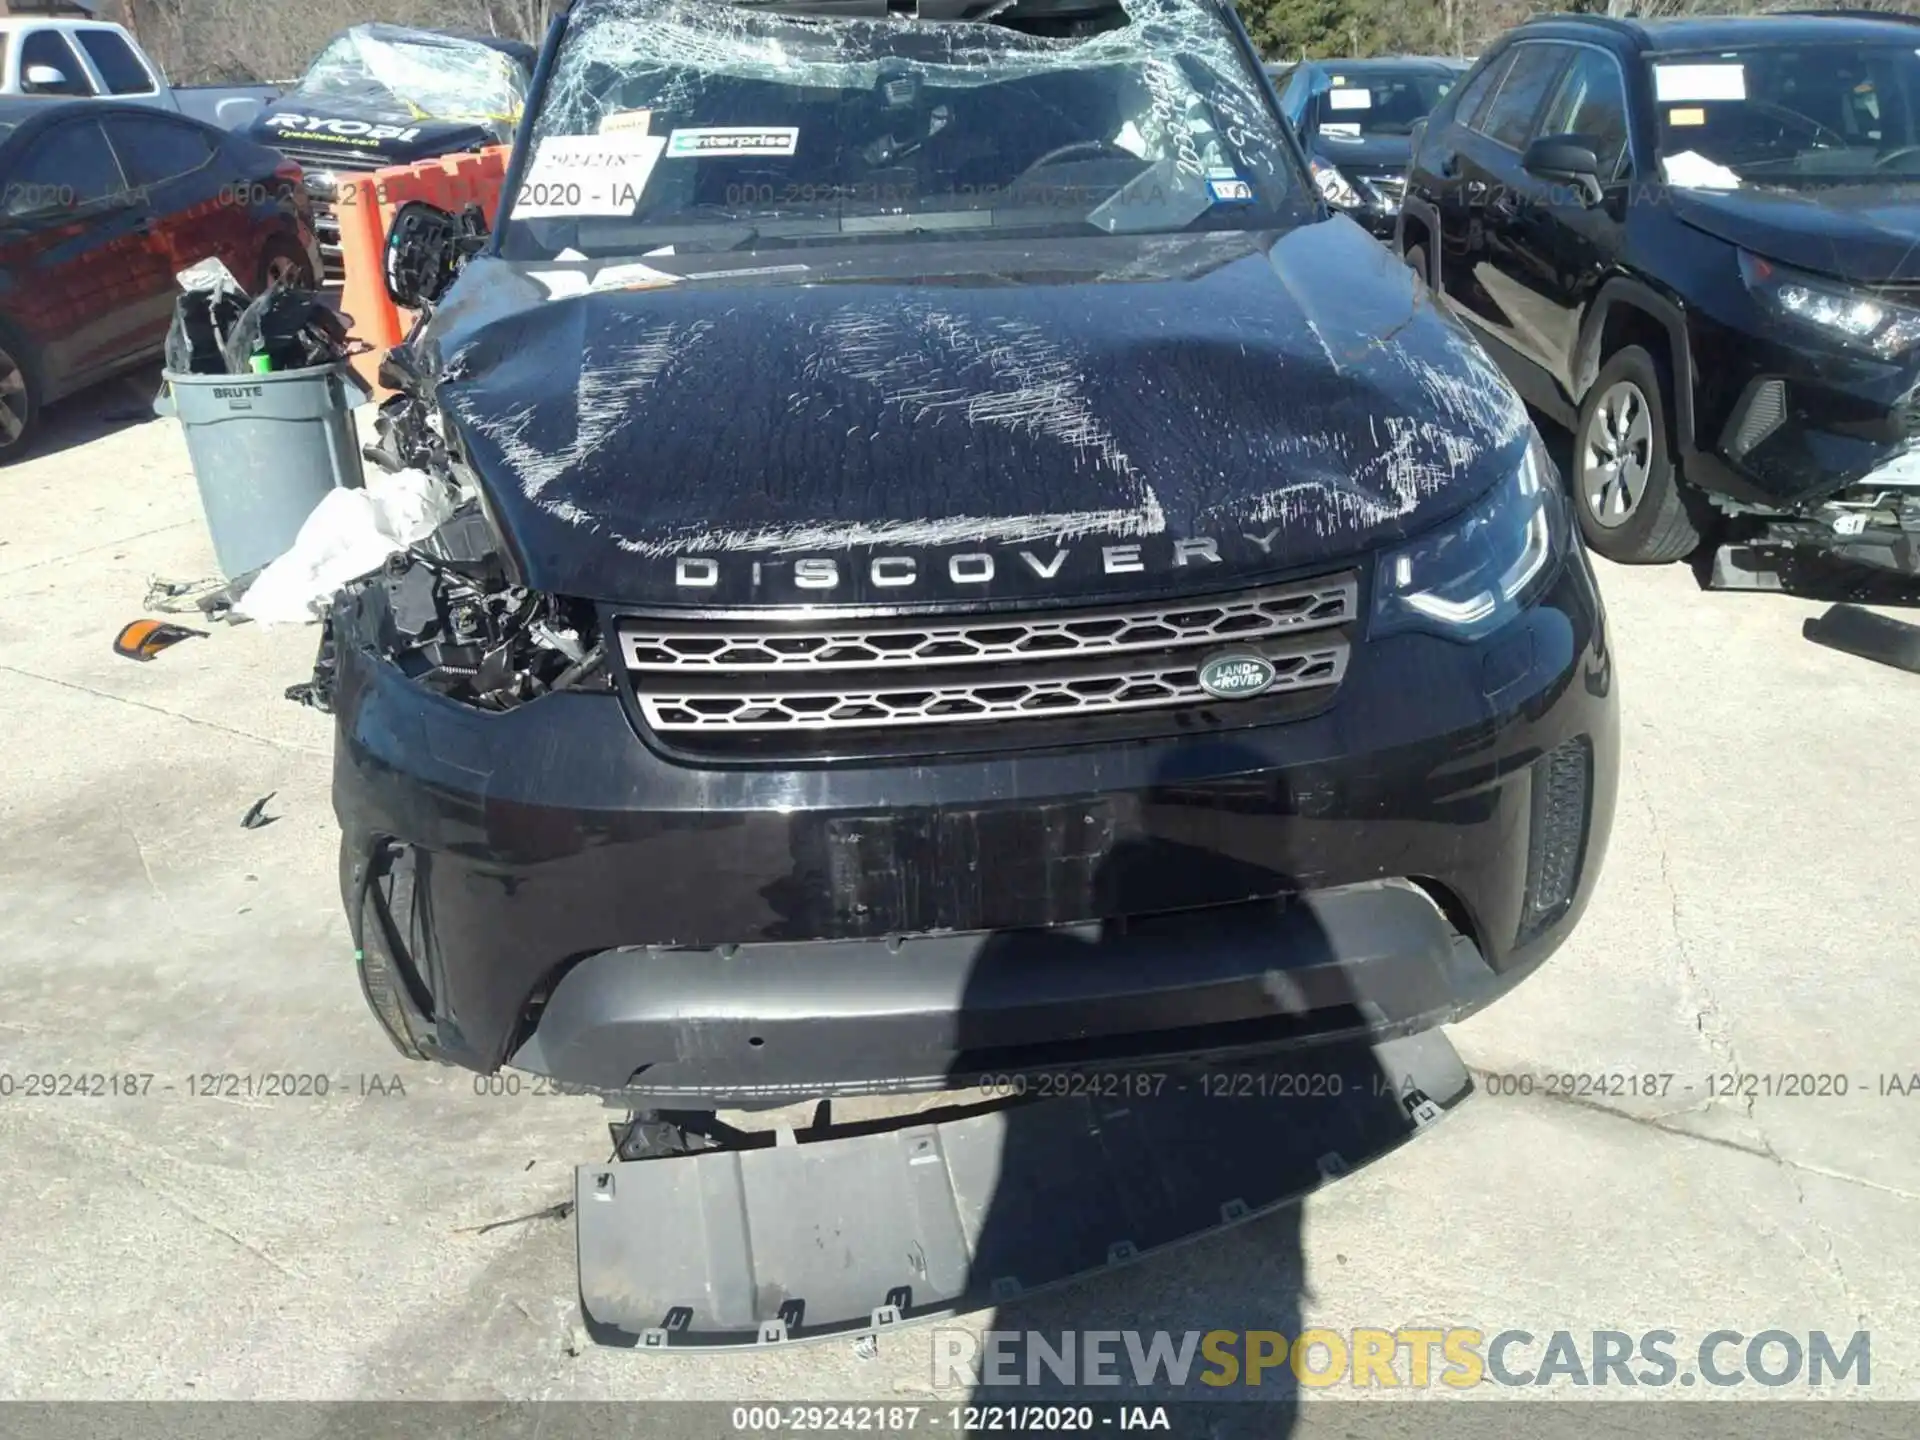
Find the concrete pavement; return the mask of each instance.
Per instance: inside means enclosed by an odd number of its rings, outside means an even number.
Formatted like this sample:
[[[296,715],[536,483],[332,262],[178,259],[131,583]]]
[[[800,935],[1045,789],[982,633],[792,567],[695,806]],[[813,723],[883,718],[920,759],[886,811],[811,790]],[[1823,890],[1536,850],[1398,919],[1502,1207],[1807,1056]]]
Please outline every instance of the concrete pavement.
[[[469,1074],[401,1062],[363,1009],[336,889],[328,719],[280,698],[309,671],[317,631],[222,626],[141,666],[109,650],[155,574],[191,578],[213,569],[182,444],[172,422],[103,426],[96,417],[145,398],[132,387],[56,415],[47,450],[0,478],[0,1076],[0,1231],[9,1275],[0,1295],[0,1398],[895,1398],[933,1395],[929,1335],[909,1331],[863,1360],[844,1342],[729,1357],[661,1357],[583,1348],[575,1329],[571,1223],[541,1215],[571,1195],[571,1166],[605,1155],[604,1113],[585,1099],[478,1094]],[[1628,756],[1606,872],[1581,932],[1537,978],[1453,1034],[1481,1092],[1429,1134],[1285,1215],[965,1324],[1024,1329],[1194,1329],[1448,1325],[1550,1331],[1871,1330],[1873,1397],[1920,1397],[1920,1094],[1880,1093],[1920,1075],[1920,992],[1914,985],[1920,785],[1910,750],[1920,679],[1807,644],[1798,627],[1822,606],[1781,596],[1702,594],[1687,570],[1601,568],[1616,634]],[[202,1095],[203,1077],[237,1073],[327,1076],[326,1096]],[[26,1076],[81,1073],[155,1077],[119,1097],[28,1096]],[[1710,1094],[1710,1076],[1844,1076],[1848,1094],[1786,1097],[1765,1077],[1751,1096]],[[1664,1095],[1583,1094],[1578,1076],[1671,1075]],[[248,831],[239,817],[269,791],[274,824]]]

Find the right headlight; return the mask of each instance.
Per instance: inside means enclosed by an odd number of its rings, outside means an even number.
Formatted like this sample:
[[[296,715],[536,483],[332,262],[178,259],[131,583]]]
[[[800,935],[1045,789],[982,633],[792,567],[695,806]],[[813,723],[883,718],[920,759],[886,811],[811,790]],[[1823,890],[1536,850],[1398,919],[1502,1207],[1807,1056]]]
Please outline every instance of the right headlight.
[[[1863,349],[1892,360],[1920,343],[1920,313],[1843,282],[1805,273],[1743,250],[1738,253],[1741,272],[1748,289],[1782,315],[1841,344]]]
[[[1535,436],[1514,475],[1465,512],[1382,557],[1375,577],[1371,632],[1377,636],[1409,630],[1423,630],[1456,640],[1476,640],[1505,624],[1528,605],[1570,543],[1566,505],[1555,468]]]

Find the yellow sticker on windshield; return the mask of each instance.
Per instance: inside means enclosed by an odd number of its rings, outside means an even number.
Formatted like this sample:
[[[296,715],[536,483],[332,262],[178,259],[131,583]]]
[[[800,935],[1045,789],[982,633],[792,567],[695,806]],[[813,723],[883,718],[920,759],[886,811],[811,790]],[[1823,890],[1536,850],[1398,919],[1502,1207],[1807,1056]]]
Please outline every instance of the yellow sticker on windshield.
[[[599,133],[606,134],[626,132],[645,134],[650,132],[651,110],[613,111],[602,118],[599,127]]]
[[[1705,111],[1701,108],[1675,108],[1669,112],[1668,119],[1670,126],[1699,126],[1705,123]]]

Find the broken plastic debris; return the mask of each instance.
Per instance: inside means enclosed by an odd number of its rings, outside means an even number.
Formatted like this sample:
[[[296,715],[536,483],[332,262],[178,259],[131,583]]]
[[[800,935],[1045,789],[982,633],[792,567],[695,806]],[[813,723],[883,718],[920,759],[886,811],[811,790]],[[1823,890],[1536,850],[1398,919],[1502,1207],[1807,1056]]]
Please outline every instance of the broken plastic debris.
[[[1665,180],[1671,185],[1682,188],[1713,190],[1730,190],[1740,188],[1740,177],[1731,169],[1695,152],[1687,151],[1665,158],[1662,163]]]
[[[302,526],[291,548],[262,571],[234,611],[238,615],[265,625],[307,623],[323,614],[336,591],[346,583],[379,568],[389,556],[427,538],[450,516],[458,500],[450,485],[423,471],[411,469],[369,476],[365,489],[336,489],[329,492]]]
[[[278,793],[270,792],[265,796],[254,802],[244,815],[241,821],[242,828],[253,830],[267,827],[281,817],[265,815],[265,807]]]
[[[113,641],[114,652],[128,659],[145,662],[153,660],[164,650],[188,638],[206,638],[208,633],[168,622],[145,619],[126,624]]]

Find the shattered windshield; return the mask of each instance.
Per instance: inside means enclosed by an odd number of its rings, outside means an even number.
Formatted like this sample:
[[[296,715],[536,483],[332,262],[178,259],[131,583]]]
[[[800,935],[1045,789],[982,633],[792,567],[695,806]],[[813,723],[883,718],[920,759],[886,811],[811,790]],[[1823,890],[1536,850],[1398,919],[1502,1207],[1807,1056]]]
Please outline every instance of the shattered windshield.
[[[1315,98],[1316,109],[1311,117],[1320,135],[1335,139],[1410,135],[1415,123],[1426,117],[1450,89],[1456,76],[1440,69],[1378,68],[1334,71]]]
[[[659,249],[736,250],[881,237],[1170,232],[1268,227],[1309,217],[1262,86],[1222,21],[1194,0],[1074,0],[1071,10],[1045,0],[1013,0],[986,22],[826,18],[745,8],[717,0],[603,0],[576,8],[532,132],[533,148],[501,242],[508,259],[603,258]]]
[[[392,106],[395,113],[418,119],[515,122],[525,105],[526,77],[520,65],[505,53],[474,41],[372,25],[355,27],[332,39],[313,63],[293,94],[306,100],[346,100]]]
[[[1771,46],[1656,57],[1652,69],[1664,169],[1672,182],[1730,189],[1744,182],[1787,186],[1920,178],[1920,128],[1916,124],[1916,106],[1920,106],[1920,49],[1909,46],[1851,44]]]

